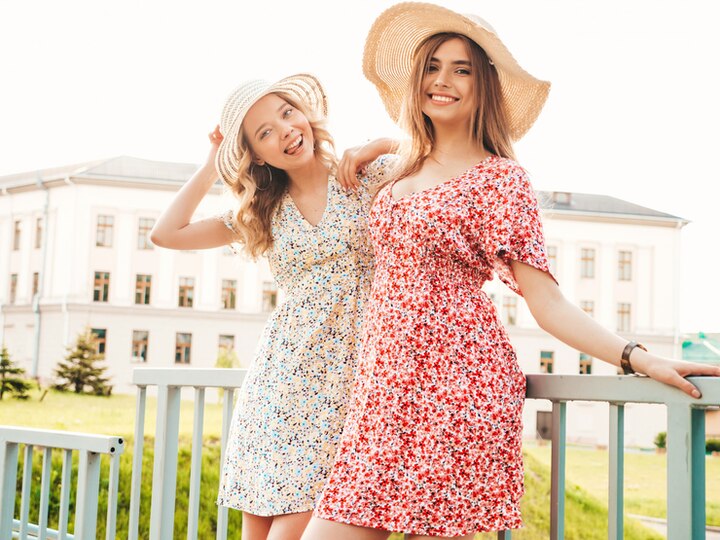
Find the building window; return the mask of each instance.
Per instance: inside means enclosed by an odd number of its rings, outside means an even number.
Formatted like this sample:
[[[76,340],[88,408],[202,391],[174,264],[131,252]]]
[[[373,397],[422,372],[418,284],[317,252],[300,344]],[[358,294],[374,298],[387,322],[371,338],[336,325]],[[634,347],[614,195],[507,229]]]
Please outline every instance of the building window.
[[[150,233],[156,221],[152,218],[139,218],[138,235],[138,243],[137,245],[138,249],[143,250],[153,249],[154,245],[150,242]]]
[[[265,313],[271,311],[276,307],[277,303],[277,288],[274,282],[269,282],[267,281],[263,283],[262,309]]]
[[[191,350],[192,334],[188,333],[176,333],[176,350],[175,363],[189,364],[191,359]]]
[[[98,215],[97,221],[96,242],[96,246],[101,247],[112,247],[112,243],[114,220],[114,216],[104,215]]]
[[[13,245],[13,250],[20,250],[21,234],[21,221],[18,220],[14,222]]]
[[[596,257],[595,249],[588,248],[586,249],[581,249],[581,278],[595,278],[595,255]]]
[[[503,296],[503,313],[506,324],[511,325],[517,325],[517,297],[513,296]]]
[[[592,357],[584,353],[580,353],[579,358],[579,374],[584,375],[590,375],[592,372]]]
[[[35,239],[35,249],[41,248],[42,244],[43,228],[43,218],[40,217],[36,218]]]
[[[179,280],[179,288],[178,307],[193,307],[194,282],[194,278],[190,277],[180,277]]]
[[[540,373],[553,373],[554,361],[554,351],[541,351],[540,356]]]
[[[219,335],[219,340],[218,345],[219,349],[223,349],[228,352],[233,351],[235,346],[235,335]]]
[[[99,355],[104,355],[106,350],[106,337],[107,331],[104,329],[92,328],[91,331],[92,335],[96,338],[96,350]]]
[[[631,303],[617,303],[617,330],[623,332],[629,332],[631,328]]]
[[[618,252],[618,280],[623,281],[630,281],[632,278],[632,252],[630,251],[622,250]]]
[[[16,302],[17,290],[18,274],[15,273],[10,275],[10,283],[9,300],[9,304],[13,304]]]
[[[584,300],[580,302],[580,307],[588,316],[593,317],[594,317],[595,312],[594,311],[594,301],[590,300]]]
[[[32,278],[32,296],[33,298],[38,294],[39,290],[39,272],[34,272]]]
[[[151,286],[152,276],[150,275],[136,274],[135,304],[142,305],[149,305],[150,303]]]
[[[132,362],[143,363],[147,362],[147,356],[149,341],[149,332],[145,330],[133,330],[132,353]]]
[[[557,246],[553,245],[546,245],[546,252],[548,261],[548,265],[551,273],[556,276],[557,274]]]
[[[94,285],[93,300],[96,302],[107,302],[109,295],[109,282],[110,276],[109,272],[95,272],[94,276]]]
[[[236,280],[222,280],[222,305],[224,309],[235,309],[236,301]]]

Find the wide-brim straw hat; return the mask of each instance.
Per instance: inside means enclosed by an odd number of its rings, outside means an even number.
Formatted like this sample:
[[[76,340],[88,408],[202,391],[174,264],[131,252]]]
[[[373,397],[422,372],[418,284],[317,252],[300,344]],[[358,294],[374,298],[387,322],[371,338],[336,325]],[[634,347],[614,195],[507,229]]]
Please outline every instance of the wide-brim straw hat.
[[[523,70],[488,22],[475,15],[462,15],[440,6],[428,3],[407,2],[395,5],[382,13],[373,24],[366,39],[363,62],[363,73],[377,88],[387,111],[395,122],[399,120],[402,103],[408,92],[413,58],[418,47],[426,38],[439,33],[456,33],[466,36],[482,47],[495,66],[498,73],[512,140],[518,140],[528,131],[537,118],[548,96],[550,83],[536,78]]]
[[[234,183],[238,177],[238,167],[241,156],[238,145],[242,123],[249,109],[261,98],[272,93],[284,93],[301,105],[305,107],[312,120],[321,120],[327,116],[327,100],[324,89],[318,79],[312,75],[303,73],[290,76],[273,83],[263,80],[252,80],[245,82],[236,88],[228,97],[223,108],[220,121],[220,131],[223,136],[216,158],[216,169],[227,183]]]

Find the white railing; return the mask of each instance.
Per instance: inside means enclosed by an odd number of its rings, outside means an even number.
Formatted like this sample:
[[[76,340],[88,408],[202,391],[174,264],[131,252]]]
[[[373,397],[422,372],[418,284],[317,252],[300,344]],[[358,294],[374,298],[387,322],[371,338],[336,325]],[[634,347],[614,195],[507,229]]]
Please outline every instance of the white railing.
[[[75,539],[94,539],[96,535],[101,456],[108,455],[110,460],[106,536],[108,540],[115,538],[118,492],[119,460],[124,448],[124,440],[119,437],[0,426],[0,539],[19,538],[23,540],[27,538],[71,540]],[[48,528],[48,513],[53,449],[61,450],[63,456],[58,530]],[[33,454],[36,447],[43,452],[38,524],[28,523],[31,497]],[[75,450],[79,453],[79,463],[76,493],[74,531],[72,535],[67,534],[71,488],[72,455]],[[19,446],[24,444],[22,480],[22,490],[19,519],[15,519],[15,505]]]

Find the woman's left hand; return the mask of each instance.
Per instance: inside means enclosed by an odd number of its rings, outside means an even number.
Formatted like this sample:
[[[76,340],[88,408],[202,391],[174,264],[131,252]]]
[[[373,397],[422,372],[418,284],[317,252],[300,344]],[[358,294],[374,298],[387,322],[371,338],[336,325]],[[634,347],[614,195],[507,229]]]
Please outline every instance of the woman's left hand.
[[[676,387],[694,398],[700,398],[701,394],[697,387],[684,377],[691,376],[720,376],[720,367],[703,364],[667,359],[653,356],[645,353],[641,362],[632,357],[632,364],[637,372],[642,373],[660,382]],[[645,359],[644,356],[650,357]]]
[[[337,176],[338,181],[345,190],[354,191],[361,185],[356,175],[360,172],[370,163],[383,154],[392,153],[393,150],[397,148],[397,142],[391,139],[381,138],[369,142],[365,144],[350,148],[345,151],[338,165]]]

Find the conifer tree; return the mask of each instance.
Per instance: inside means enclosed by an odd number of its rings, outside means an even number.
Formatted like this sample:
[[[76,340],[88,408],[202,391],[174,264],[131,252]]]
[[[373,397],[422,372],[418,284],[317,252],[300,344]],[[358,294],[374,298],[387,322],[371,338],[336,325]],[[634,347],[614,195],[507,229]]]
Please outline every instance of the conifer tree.
[[[6,392],[14,397],[18,399],[28,399],[27,393],[32,387],[32,382],[24,378],[25,370],[15,365],[16,363],[11,360],[7,348],[3,346],[0,352],[0,401]]]
[[[96,365],[103,360],[104,356],[97,352],[97,339],[87,327],[84,332],[79,334],[74,346],[67,347],[67,354],[64,360],[58,363],[55,374],[59,381],[53,387],[63,391],[72,390],[76,393],[91,393],[97,395],[109,395],[113,387],[108,384],[109,378],[102,376],[108,367]]]

